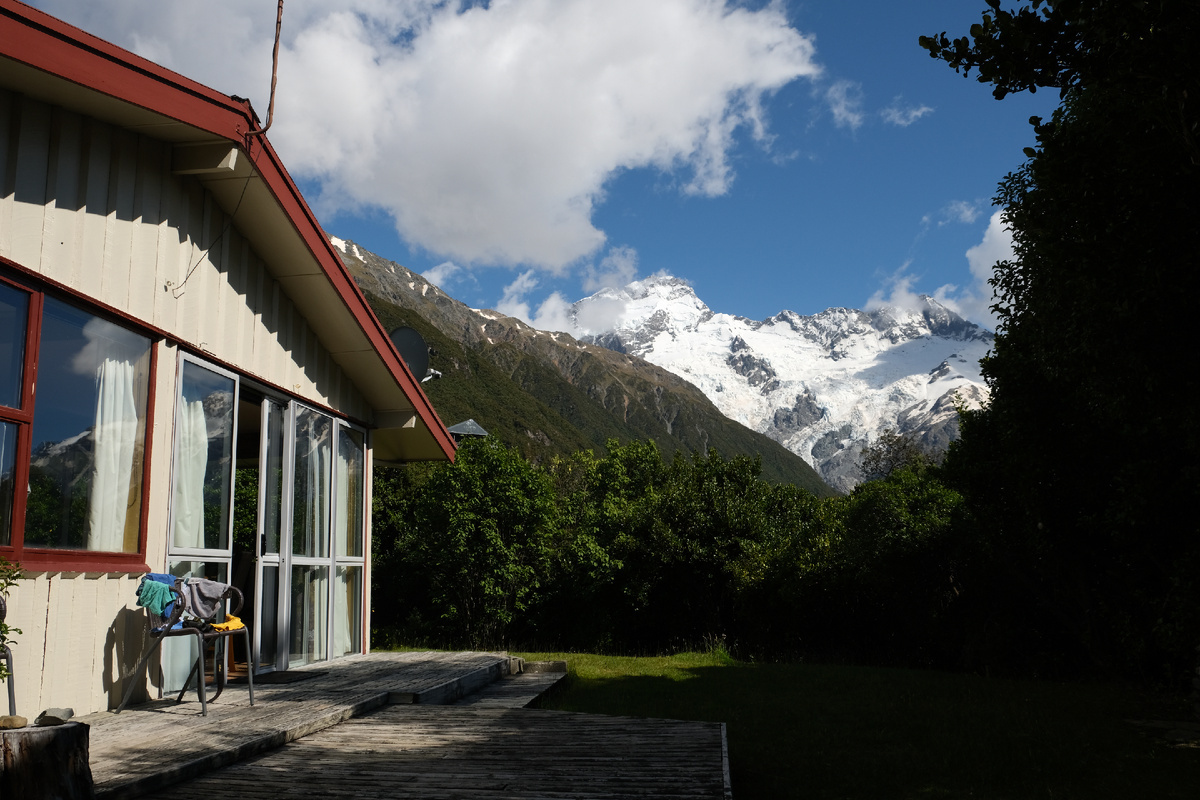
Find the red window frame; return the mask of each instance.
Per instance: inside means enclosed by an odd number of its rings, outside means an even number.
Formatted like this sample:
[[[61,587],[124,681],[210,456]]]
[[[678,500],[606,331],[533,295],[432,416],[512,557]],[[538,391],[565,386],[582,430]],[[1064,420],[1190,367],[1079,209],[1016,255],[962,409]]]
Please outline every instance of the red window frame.
[[[38,281],[20,273],[14,275],[0,264],[0,282],[29,295],[22,377],[21,409],[0,406],[0,422],[7,422],[17,427],[14,473],[14,492],[9,545],[0,545],[0,555],[28,571],[58,571],[104,573],[144,573],[150,571],[145,561],[150,484],[157,361],[156,337],[128,319],[108,313],[80,296],[65,291],[50,291]],[[137,551],[126,553],[24,546],[24,526],[28,493],[19,492],[19,487],[28,486],[43,305],[47,294],[90,314],[104,318],[151,340],[146,416],[146,427]]]

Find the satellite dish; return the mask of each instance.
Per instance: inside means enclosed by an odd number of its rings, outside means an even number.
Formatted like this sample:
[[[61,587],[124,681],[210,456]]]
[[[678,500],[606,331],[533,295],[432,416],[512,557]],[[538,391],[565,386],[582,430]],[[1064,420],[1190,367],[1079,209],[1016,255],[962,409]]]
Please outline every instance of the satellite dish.
[[[419,381],[427,374],[429,363],[429,347],[421,335],[414,329],[410,327],[401,327],[391,331],[388,335],[412,374]]]

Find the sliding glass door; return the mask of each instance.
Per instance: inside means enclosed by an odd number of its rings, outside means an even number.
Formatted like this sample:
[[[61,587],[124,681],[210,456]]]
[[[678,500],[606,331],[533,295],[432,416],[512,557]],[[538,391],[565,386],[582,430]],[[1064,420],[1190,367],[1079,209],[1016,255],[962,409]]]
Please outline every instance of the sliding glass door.
[[[362,651],[362,611],[365,517],[365,432],[305,406],[293,402],[293,460],[290,547],[285,548],[290,585],[289,665],[298,665]]]
[[[236,441],[239,382],[235,374],[183,356],[179,365],[176,410],[168,573],[184,579],[206,579],[224,583],[230,581],[234,511],[234,446]],[[163,645],[163,689],[168,692],[181,689],[195,661],[197,646],[192,636],[166,639]]]
[[[301,403],[272,393],[236,375],[188,356],[181,356],[177,402],[169,569],[173,574],[234,583],[246,598],[240,618],[252,628],[253,654],[234,653],[235,670],[252,662],[258,671],[281,670],[362,651],[366,474],[366,431]],[[183,681],[190,653],[164,655],[167,690]]]

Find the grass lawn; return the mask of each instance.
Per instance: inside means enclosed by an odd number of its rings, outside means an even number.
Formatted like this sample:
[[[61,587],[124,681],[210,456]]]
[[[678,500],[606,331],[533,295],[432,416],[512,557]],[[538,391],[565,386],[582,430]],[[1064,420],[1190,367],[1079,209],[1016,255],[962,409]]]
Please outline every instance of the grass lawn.
[[[1184,711],[1135,692],[1112,686],[1005,680],[939,672],[842,666],[740,663],[718,653],[641,658],[552,653],[521,653],[528,660],[567,659],[570,674],[537,704],[544,708],[607,714],[726,722],[733,794],[739,800],[791,797],[816,798],[1121,798],[1200,798],[1200,727],[1192,727],[1190,745],[1179,746],[1144,733],[1128,719],[1188,719]]]

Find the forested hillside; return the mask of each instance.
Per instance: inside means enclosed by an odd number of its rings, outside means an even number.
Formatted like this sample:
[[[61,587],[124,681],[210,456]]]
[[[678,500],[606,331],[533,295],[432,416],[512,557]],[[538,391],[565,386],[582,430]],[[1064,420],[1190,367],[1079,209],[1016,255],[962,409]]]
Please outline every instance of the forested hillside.
[[[1200,249],[1193,222],[1200,217],[1200,7],[1194,3],[1025,0],[1012,12],[989,0],[981,21],[964,37],[924,36],[921,43],[937,60],[993,86],[994,95],[1054,88],[1062,101],[1051,119],[1032,119],[1037,142],[1024,166],[1001,181],[997,194],[1016,254],[995,267],[996,308],[1001,320],[993,352],[982,364],[992,399],[980,410],[963,412],[962,436],[941,466],[930,465],[901,435],[879,443],[895,452],[866,452],[871,478],[845,497],[822,498],[760,479],[753,460],[715,456],[667,458],[651,444],[624,439],[606,449],[529,462],[492,439],[470,444],[456,464],[380,474],[376,510],[378,596],[395,612],[376,621],[397,635],[433,641],[658,650],[718,640],[749,656],[853,659],[1037,676],[1121,678],[1186,692],[1193,685],[1200,642],[1200,535],[1195,513],[1200,482],[1196,405],[1200,376],[1185,358],[1193,324],[1184,303],[1198,292]],[[513,326],[493,328],[489,320],[473,335],[538,342]],[[512,354],[501,372],[519,377],[521,359]],[[579,384],[590,397],[605,397],[603,386]]]
[[[422,386],[447,426],[470,418],[536,463],[590,448],[602,453],[608,441],[653,440],[665,457],[715,449],[724,457],[746,456],[761,459],[763,477],[773,482],[792,484],[823,497],[834,493],[806,462],[769,438],[725,417],[697,388],[677,376],[640,359],[578,342],[569,336],[535,331],[517,320],[494,313],[472,310],[401,266],[385,260],[348,242],[338,250],[386,329],[408,325],[422,334],[434,352],[429,365],[442,375]]]

